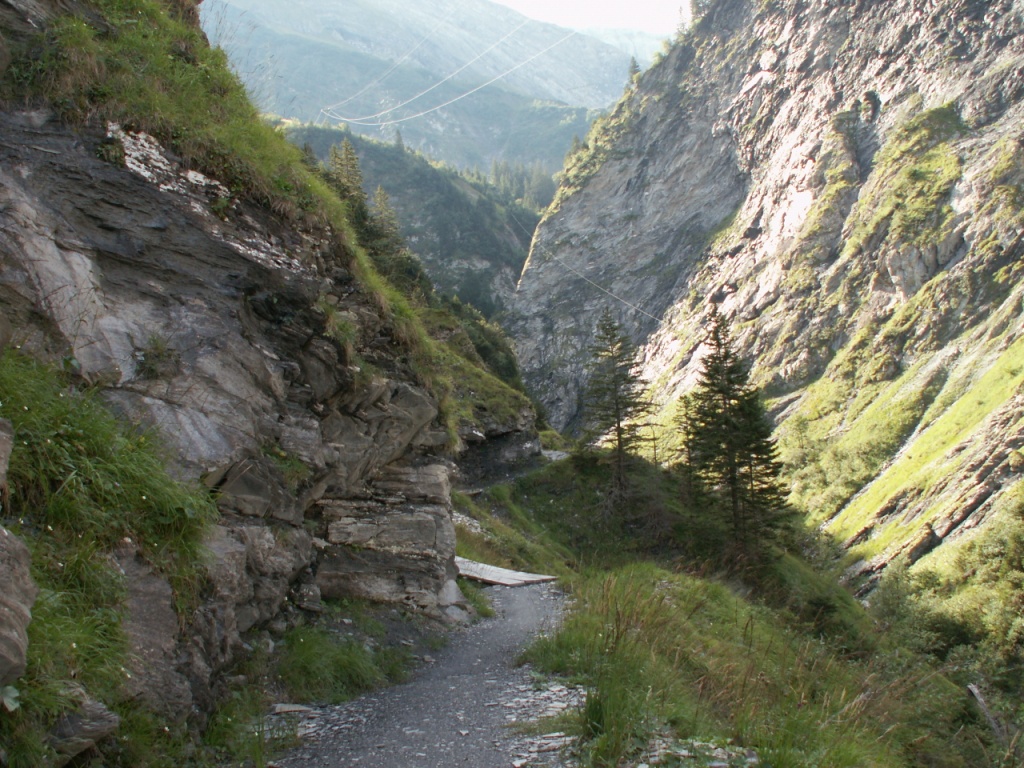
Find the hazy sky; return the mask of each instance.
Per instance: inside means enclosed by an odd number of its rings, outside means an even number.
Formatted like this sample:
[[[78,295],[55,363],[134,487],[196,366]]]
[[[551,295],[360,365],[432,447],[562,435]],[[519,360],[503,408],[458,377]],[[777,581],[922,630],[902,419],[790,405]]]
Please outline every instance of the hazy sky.
[[[571,28],[615,28],[641,30],[669,37],[679,26],[681,6],[689,7],[689,0],[493,0],[498,3],[514,9],[529,17]]]

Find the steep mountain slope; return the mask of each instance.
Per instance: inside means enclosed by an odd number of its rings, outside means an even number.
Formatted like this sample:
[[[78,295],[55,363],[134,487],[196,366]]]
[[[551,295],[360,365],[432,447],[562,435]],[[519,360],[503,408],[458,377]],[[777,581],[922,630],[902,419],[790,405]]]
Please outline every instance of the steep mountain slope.
[[[399,218],[402,232],[438,290],[471,304],[489,317],[508,306],[527,255],[538,217],[534,212],[511,201],[499,199],[498,191],[493,185],[473,182],[449,168],[437,167],[420,154],[412,152],[400,145],[378,142],[334,129],[301,126],[287,129],[288,138],[299,146],[309,146],[321,162],[327,162],[331,148],[349,139],[358,154],[366,193],[371,198],[378,187],[384,188]]]
[[[646,374],[670,424],[674,400],[691,385],[700,354],[701,324],[707,302],[714,301],[729,318],[757,379],[773,398],[797,502],[852,550],[861,574],[872,574],[901,552],[915,560],[976,528],[995,514],[1022,472],[1020,419],[1024,417],[1020,264],[1024,249],[1024,4],[1018,0],[833,4],[822,2],[719,0],[620,103],[568,165],[565,183],[539,230],[518,288],[512,326],[526,380],[560,427],[574,421],[595,319],[608,306],[644,347]]]
[[[223,46],[263,110],[311,123],[325,106],[335,104],[338,116],[358,119],[352,130],[391,141],[399,128],[407,145],[461,167],[487,166],[497,157],[528,163],[541,159],[552,172],[558,169],[574,135],[584,135],[596,109],[603,109],[617,99],[628,76],[629,54],[585,35],[534,21],[486,0],[448,0],[444,2],[355,2],[341,7],[320,0],[257,2],[250,0],[218,0],[203,4],[204,26],[213,43]],[[459,97],[508,72],[505,77],[463,99]],[[403,120],[426,111],[430,113],[413,120]]]

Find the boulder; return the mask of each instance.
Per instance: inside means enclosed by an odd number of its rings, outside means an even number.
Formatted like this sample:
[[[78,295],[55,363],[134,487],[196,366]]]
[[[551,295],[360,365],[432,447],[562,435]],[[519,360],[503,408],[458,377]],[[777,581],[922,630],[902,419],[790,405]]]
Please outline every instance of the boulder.
[[[372,485],[368,496],[352,499],[324,499],[319,502],[324,521],[327,545],[319,561],[316,574],[317,583],[324,597],[358,597],[381,602],[403,603],[413,609],[440,617],[456,600],[449,583],[454,576],[455,531],[451,516],[449,468],[444,464],[434,463],[417,466],[386,466]]]
[[[450,502],[451,486],[448,467],[440,464],[432,464],[416,467],[400,466],[388,466],[382,472],[381,477],[374,482],[374,487],[390,495],[401,496],[411,501],[420,501],[435,504],[446,504]]]
[[[174,606],[174,594],[167,579],[158,575],[131,549],[122,549],[114,556],[125,577],[127,596],[122,626],[129,642],[129,676],[124,684],[128,696],[142,704],[145,708],[169,722],[183,723],[192,710],[192,697],[188,678],[178,670],[178,651],[179,621]]]
[[[302,514],[293,495],[288,492],[284,476],[271,460],[263,458],[249,458],[236,463],[227,473],[221,486],[218,504],[222,511],[235,513],[247,517],[272,518],[295,524],[301,522]]]
[[[4,528],[0,526],[0,573],[4,574],[4,587],[0,592],[0,685],[10,684],[25,672],[28,643],[27,629],[31,619],[31,612],[38,590],[30,575],[30,553],[23,542]]]
[[[0,685],[10,684],[25,672],[28,642],[27,629],[31,619],[31,612],[38,590],[30,575],[31,560],[29,550],[21,540],[0,525],[0,573],[4,574],[4,587],[0,592]],[[0,419],[0,490],[6,486],[7,469],[13,442],[13,429],[8,421]]]
[[[67,764],[76,756],[95,746],[100,741],[116,732],[120,724],[120,717],[101,703],[85,695],[76,710],[62,715],[49,734],[48,742],[57,755],[53,764],[58,768]]]
[[[402,604],[414,611],[440,617],[439,596],[446,586],[449,576],[445,563],[432,558],[406,556],[383,551],[332,546],[321,559],[317,572],[317,582],[324,597],[331,598],[355,597],[378,602]]]
[[[232,605],[244,604],[252,599],[254,592],[252,582],[247,573],[248,551],[246,545],[233,535],[230,529],[222,525],[218,525],[211,528],[204,541],[206,576],[214,594],[218,598]]]
[[[302,528],[273,528],[254,526],[235,529],[235,534],[246,548],[247,573],[252,585],[252,599],[236,608],[237,631],[243,633],[255,626],[275,618],[286,606],[289,593],[301,574],[308,569],[313,559],[312,537]]]

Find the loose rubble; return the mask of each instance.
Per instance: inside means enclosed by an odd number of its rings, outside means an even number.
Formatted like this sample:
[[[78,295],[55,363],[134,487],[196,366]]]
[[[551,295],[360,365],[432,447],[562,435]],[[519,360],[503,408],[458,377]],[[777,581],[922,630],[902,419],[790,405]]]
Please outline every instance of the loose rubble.
[[[555,680],[538,681],[528,665],[516,670],[515,679],[505,683],[499,694],[484,707],[505,709],[505,721],[510,733],[526,731],[507,742],[511,768],[578,768],[577,738],[561,730],[570,725],[585,702],[586,689]],[[369,718],[364,701],[354,701],[338,706],[313,707],[289,704],[275,704],[268,719],[268,734],[286,740],[297,738],[305,742],[316,743],[337,741],[365,726]],[[622,764],[622,768],[653,768],[657,766],[716,768],[745,768],[761,765],[756,753],[742,748],[692,740],[680,742],[665,735],[652,740],[648,748],[637,758]],[[467,724],[471,723],[471,713],[461,713]],[[502,681],[489,678],[486,683],[497,685]],[[460,730],[459,735],[469,736],[470,730]]]
[[[484,706],[505,709],[505,720],[511,734],[520,728],[564,715],[581,707],[585,697],[585,689],[552,681],[537,683],[533,681],[534,674],[527,665],[516,670],[515,679],[506,682],[496,697]],[[267,721],[267,734],[283,739],[297,738],[308,743],[329,742],[344,738],[346,734],[357,731],[366,724],[368,717],[365,701],[357,700],[340,705],[316,707],[280,703],[273,707]],[[547,733],[515,736],[510,745],[511,765],[560,767],[574,765],[564,759],[566,751],[576,740],[557,729]],[[472,713],[464,713],[467,725],[471,722]],[[500,685],[503,681],[492,679],[486,683]],[[469,730],[460,731],[461,736],[469,736]]]

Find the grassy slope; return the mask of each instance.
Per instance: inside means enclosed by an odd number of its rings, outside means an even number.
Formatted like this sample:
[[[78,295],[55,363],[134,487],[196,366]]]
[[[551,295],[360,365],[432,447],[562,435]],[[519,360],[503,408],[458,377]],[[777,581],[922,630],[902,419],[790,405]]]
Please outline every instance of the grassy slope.
[[[502,308],[495,296],[491,282],[501,269],[518,276],[526,257],[538,215],[524,206],[501,198],[493,185],[481,182],[472,182],[452,169],[432,163],[425,156],[394,145],[364,139],[345,131],[307,126],[287,127],[288,138],[299,146],[310,146],[320,161],[326,162],[331,148],[348,139],[357,150],[368,196],[380,185],[386,190],[402,224],[402,232],[424,264],[435,286],[441,291],[473,305],[489,317]],[[464,262],[475,264],[471,272],[465,273]],[[452,262],[459,270],[451,270]]]
[[[75,122],[109,119],[153,134],[176,152],[188,165],[224,182],[235,196],[257,204],[295,226],[306,227],[339,241],[338,250],[347,255],[357,279],[396,328],[395,338],[408,348],[416,377],[445,404],[452,404],[456,374],[447,347],[434,341],[424,329],[412,300],[383,281],[357,238],[346,209],[319,175],[304,164],[301,152],[261,120],[238,79],[229,71],[223,51],[209,48],[199,31],[170,15],[158,0],[95,0],[94,6],[107,25],[93,25],[76,16],[59,17],[46,33],[28,42],[16,55],[4,79],[2,93],[9,103],[44,101],[56,108],[65,119]],[[484,378],[501,400],[528,406],[521,394],[497,381],[485,370],[473,374]],[[458,417],[451,407],[446,414],[454,430]]]
[[[459,553],[503,565],[558,573],[573,595],[573,610],[558,634],[540,640],[526,655],[533,664],[588,686],[585,710],[556,725],[580,736],[585,766],[612,766],[625,756],[640,754],[652,737],[667,738],[681,744],[708,742],[752,748],[771,766],[975,766],[997,762],[1001,748],[992,744],[980,712],[934,658],[886,635],[892,624],[878,623],[849,595],[798,557],[782,556],[753,592],[732,577],[714,576],[701,556],[712,532],[681,502],[678,478],[643,462],[633,466],[632,480],[641,491],[623,514],[609,509],[603,459],[598,455],[564,460],[472,499],[459,496],[458,507],[481,523],[483,535],[460,527]]]
[[[182,616],[194,609],[201,582],[198,563],[200,537],[217,512],[207,493],[179,484],[165,473],[154,435],[128,432],[100,405],[94,393],[77,391],[59,374],[9,351],[0,360],[0,417],[11,420],[16,435],[8,479],[10,496],[3,510],[3,523],[25,539],[32,554],[32,575],[40,591],[29,627],[28,670],[15,684],[21,695],[21,708],[0,718],[0,744],[4,745],[12,767],[41,765],[46,754],[45,736],[53,720],[66,709],[78,706],[80,689],[117,710],[125,721],[116,750],[123,765],[161,765],[146,753],[176,752],[181,733],[170,734],[127,702],[120,688],[130,665],[126,640],[120,625],[123,582],[108,553],[132,541],[142,556],[171,580]]]

